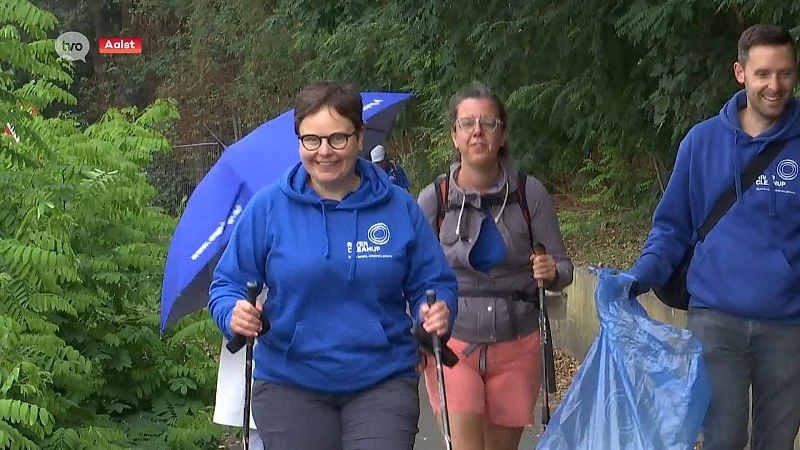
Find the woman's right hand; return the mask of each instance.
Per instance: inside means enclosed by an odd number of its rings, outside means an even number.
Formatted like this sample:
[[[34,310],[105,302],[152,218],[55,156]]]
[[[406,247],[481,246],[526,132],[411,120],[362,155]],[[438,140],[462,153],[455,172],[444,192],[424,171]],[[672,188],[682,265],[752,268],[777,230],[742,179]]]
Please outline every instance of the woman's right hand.
[[[256,337],[262,331],[262,323],[261,319],[262,305],[258,301],[256,306],[251,305],[247,300],[238,300],[234,308],[230,326],[233,333],[247,337]]]

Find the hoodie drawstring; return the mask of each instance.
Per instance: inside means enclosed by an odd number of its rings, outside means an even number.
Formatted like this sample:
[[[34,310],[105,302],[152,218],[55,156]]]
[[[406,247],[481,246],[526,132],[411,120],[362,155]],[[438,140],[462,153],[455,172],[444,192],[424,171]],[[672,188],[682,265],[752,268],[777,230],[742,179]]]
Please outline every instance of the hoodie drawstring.
[[[508,201],[510,188],[508,180],[506,178],[505,185],[505,192],[502,205],[498,213],[494,218],[494,222],[496,225],[499,221],[503,213]],[[466,202],[466,195],[462,195],[462,199],[458,217],[457,221],[456,232],[455,230],[457,236],[461,237],[461,225]]]
[[[349,271],[348,282],[354,280],[355,275],[357,255],[356,248],[353,248],[352,251]],[[353,210],[353,221],[354,219],[352,245],[356,246],[357,239],[358,221],[358,210]]]
[[[734,135],[734,160],[733,158],[734,165],[736,193],[736,198],[738,202],[742,196],[741,173],[741,168],[740,155],[738,149],[738,138],[739,132],[735,130]],[[768,213],[770,217],[774,217],[778,214],[776,212],[777,200],[777,194],[775,190],[774,181],[767,176],[766,183],[770,192]],[[769,142],[767,142],[758,150],[757,155],[764,149]]]
[[[494,219],[495,224],[499,223],[500,218],[502,215],[506,206],[509,195],[509,184],[507,179],[506,178],[505,189],[505,194],[502,205],[498,213]]]
[[[759,174],[759,178],[762,175],[766,176],[766,183],[770,193],[768,213],[769,217],[774,217],[777,215],[776,210],[777,198],[777,194],[775,190],[775,183],[773,179],[770,179],[769,175],[764,174]],[[769,143],[768,141],[760,148],[757,154],[762,152]]]
[[[777,202],[777,193],[775,189],[775,181],[771,179],[768,175],[764,175],[767,176],[767,183],[769,187],[770,192],[769,213],[768,213],[770,217],[775,217],[777,214],[776,210]],[[768,144],[768,143],[761,147],[763,148],[759,151],[763,151]]]
[[[734,170],[735,185],[736,191],[736,200],[741,199],[742,193],[741,181],[740,158],[738,147],[738,131],[734,131],[734,159],[733,157]]]
[[[356,267],[357,251],[356,253],[358,222],[358,211],[353,209],[353,237],[351,242],[352,248],[351,247],[350,264],[348,278],[349,281],[354,280]],[[326,259],[330,259],[330,239],[328,231],[327,214],[325,204],[321,202],[321,206],[324,232],[325,236],[323,251],[323,254]]]
[[[463,214],[465,207],[466,199],[466,195],[462,195],[462,200],[457,220],[457,224],[456,229],[455,231],[457,236],[461,237],[460,233]]]
[[[323,228],[325,236],[324,244],[323,249],[323,256],[328,260],[330,256],[330,243],[328,233],[327,221],[326,208],[324,203],[320,202],[322,214],[323,224]]]

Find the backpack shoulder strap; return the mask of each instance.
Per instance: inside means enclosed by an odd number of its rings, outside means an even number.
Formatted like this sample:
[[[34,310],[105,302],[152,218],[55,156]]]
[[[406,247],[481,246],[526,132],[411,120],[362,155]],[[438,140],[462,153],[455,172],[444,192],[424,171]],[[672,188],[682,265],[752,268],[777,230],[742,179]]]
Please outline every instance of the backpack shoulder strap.
[[[779,141],[772,141],[759,153],[753,159],[745,168],[740,175],[742,193],[748,190],[755,182],[759,176],[776,158],[787,143],[786,139]],[[698,241],[703,241],[709,232],[728,211],[736,201],[736,186],[734,181],[728,187],[721,195],[700,227],[698,231]]]
[[[437,197],[437,203],[436,226],[435,231],[438,239],[444,217],[446,213],[446,206],[448,201],[449,187],[449,180],[450,178],[448,173],[438,175],[434,184]]]
[[[519,172],[517,179],[517,191],[521,210],[526,222],[530,241],[532,247],[534,242],[532,232],[531,217],[526,195],[526,191],[527,175],[521,172]]]

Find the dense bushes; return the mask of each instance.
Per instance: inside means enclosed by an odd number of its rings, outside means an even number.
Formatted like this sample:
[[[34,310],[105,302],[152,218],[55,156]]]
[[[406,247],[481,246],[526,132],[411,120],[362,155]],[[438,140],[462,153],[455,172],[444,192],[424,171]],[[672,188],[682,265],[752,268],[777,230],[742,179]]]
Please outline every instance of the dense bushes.
[[[166,151],[169,146],[161,131],[178,117],[175,103],[160,100],[142,111],[133,108],[108,110],[96,124],[83,128],[67,117],[33,117],[18,105],[35,105],[42,111],[54,102],[76,103],[65,89],[71,81],[70,65],[55,59],[52,40],[46,40],[45,31],[54,27],[54,17],[31,6],[26,0],[5,0],[0,15],[0,123],[13,123],[20,141],[4,135],[0,141],[0,323],[0,448],[31,449],[207,448],[218,431],[208,425],[217,365],[205,349],[218,347],[217,334],[208,320],[187,319],[168,336],[158,335],[160,288],[167,243],[175,226],[175,219],[149,206],[156,193],[142,170],[157,152]],[[18,79],[34,80],[20,86]]]

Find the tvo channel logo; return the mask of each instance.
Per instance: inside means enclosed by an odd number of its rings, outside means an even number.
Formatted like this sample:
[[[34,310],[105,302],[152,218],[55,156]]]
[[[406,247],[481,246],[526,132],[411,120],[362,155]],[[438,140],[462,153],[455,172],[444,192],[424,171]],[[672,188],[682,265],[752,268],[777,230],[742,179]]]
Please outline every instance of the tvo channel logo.
[[[89,53],[90,45],[88,38],[79,32],[70,31],[62,34],[55,40],[55,49],[57,54],[63,59],[70,61],[80,60],[86,62],[86,55]]]

